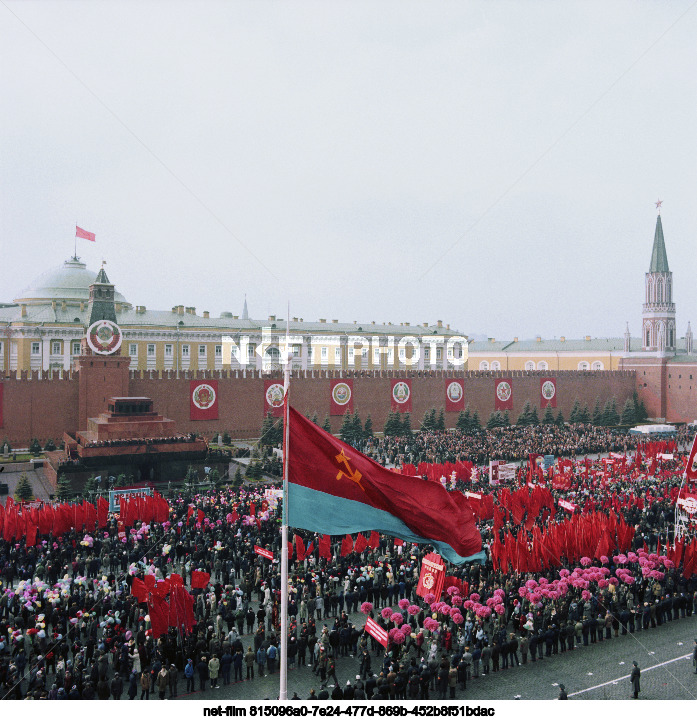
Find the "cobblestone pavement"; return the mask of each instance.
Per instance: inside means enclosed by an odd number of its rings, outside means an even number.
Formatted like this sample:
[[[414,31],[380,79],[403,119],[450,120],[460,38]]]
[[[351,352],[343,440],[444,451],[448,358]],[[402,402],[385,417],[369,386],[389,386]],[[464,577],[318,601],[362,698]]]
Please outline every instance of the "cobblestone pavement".
[[[543,700],[556,699],[559,691],[558,684],[563,682],[571,700],[629,700],[631,688],[628,677],[635,659],[642,670],[640,699],[668,700],[697,699],[697,680],[691,661],[694,640],[697,636],[697,616],[690,617],[670,622],[657,628],[607,640],[548,658],[470,680],[466,690],[457,688],[457,700]],[[272,700],[278,698],[279,676],[277,672],[271,675],[200,692],[182,695],[178,698],[204,700]],[[296,691],[300,699],[307,699],[311,687],[319,691],[320,683],[309,667],[288,669],[287,692],[289,700]],[[337,677],[342,687],[349,679],[353,684],[359,671],[359,659],[340,657],[337,661]],[[382,658],[372,653],[372,669],[379,672]],[[365,615],[355,614],[349,618],[359,627],[364,623]],[[251,637],[244,637],[245,646],[250,645]],[[331,694],[333,680],[328,687]]]

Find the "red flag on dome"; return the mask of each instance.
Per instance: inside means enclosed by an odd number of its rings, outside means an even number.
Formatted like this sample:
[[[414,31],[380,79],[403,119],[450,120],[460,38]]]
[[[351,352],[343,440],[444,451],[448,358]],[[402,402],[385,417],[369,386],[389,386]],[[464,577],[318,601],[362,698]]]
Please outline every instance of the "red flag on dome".
[[[96,238],[95,234],[90,232],[83,229],[76,225],[76,236],[74,237],[85,239],[96,243]]]

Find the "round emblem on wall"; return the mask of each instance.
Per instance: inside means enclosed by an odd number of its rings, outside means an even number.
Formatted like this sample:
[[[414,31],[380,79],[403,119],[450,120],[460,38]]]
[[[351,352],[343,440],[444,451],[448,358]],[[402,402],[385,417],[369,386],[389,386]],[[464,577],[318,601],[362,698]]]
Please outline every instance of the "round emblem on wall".
[[[399,382],[394,385],[392,392],[392,396],[395,401],[400,404],[406,403],[410,396],[410,390],[408,384],[404,382]]]
[[[274,408],[280,407],[283,405],[284,395],[284,389],[282,384],[271,384],[266,391],[266,400],[268,405]]]
[[[447,390],[447,396],[450,401],[454,403],[459,401],[462,397],[463,393],[461,384],[457,382],[453,382],[448,385]]]
[[[498,383],[496,389],[496,394],[499,400],[503,402],[508,401],[510,398],[512,393],[510,383],[503,381]]]
[[[215,403],[216,395],[214,388],[207,384],[201,384],[195,388],[192,396],[192,400],[195,406],[200,409],[203,410],[210,408]]]
[[[543,383],[541,391],[543,398],[548,401],[553,399],[556,393],[555,384],[551,381],[547,381]]]
[[[121,331],[117,324],[108,320],[99,320],[94,323],[87,329],[86,338],[89,346],[93,352],[102,355],[112,354],[120,348],[123,339]]]
[[[349,401],[351,397],[351,390],[348,384],[344,383],[338,383],[333,387],[332,392],[332,397],[334,401],[337,405],[346,405]]]
[[[435,583],[435,579],[432,573],[428,572],[424,574],[423,583],[424,588],[429,590],[433,587]]]

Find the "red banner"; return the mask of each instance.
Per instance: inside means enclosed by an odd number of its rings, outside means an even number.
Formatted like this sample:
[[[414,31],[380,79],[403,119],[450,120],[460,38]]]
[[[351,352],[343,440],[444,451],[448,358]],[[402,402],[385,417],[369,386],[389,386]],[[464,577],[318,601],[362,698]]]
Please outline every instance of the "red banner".
[[[686,464],[685,473],[687,480],[693,480],[697,479],[697,435],[695,435],[690,454]],[[0,392],[1,390],[1,383],[0,385]]]
[[[0,428],[3,427],[3,384],[4,383],[0,382]]]
[[[540,407],[543,409],[548,408],[557,408],[556,378],[540,378]]]
[[[464,409],[464,386],[461,380],[446,379],[445,384],[445,393],[446,397],[445,404],[445,408],[446,412],[458,412]]]
[[[255,545],[254,548],[254,552],[259,555],[269,560],[273,560],[274,556],[273,557],[273,552],[262,547]]]
[[[205,588],[208,584],[210,580],[210,574],[197,570],[193,570],[191,574],[191,588]]]
[[[94,242],[96,241],[96,236],[94,233],[87,231],[83,229],[76,225],[76,237],[88,240]]]
[[[442,593],[445,577],[445,566],[440,555],[433,553],[429,553],[424,558],[422,564],[421,572],[416,592],[417,595],[424,597],[430,593],[434,595],[436,601],[440,600]]]
[[[380,626],[372,618],[366,618],[365,629],[375,640],[386,648],[388,644],[388,632]]]
[[[412,409],[412,397],[411,380],[407,379],[403,380],[392,380],[391,385],[391,407],[392,411],[402,413],[411,413]]]
[[[343,415],[348,411],[351,415],[354,411],[353,396],[353,381],[349,379],[344,380],[332,380],[330,383],[330,415],[334,416]]]
[[[494,379],[495,391],[495,410],[513,410],[512,385],[512,381],[509,377],[505,379]]]
[[[205,381],[190,381],[190,420],[218,420],[218,393],[217,380],[207,380]]]
[[[284,388],[283,383],[276,380],[270,380],[266,379],[264,387],[264,417],[269,412],[275,417],[283,417]]]

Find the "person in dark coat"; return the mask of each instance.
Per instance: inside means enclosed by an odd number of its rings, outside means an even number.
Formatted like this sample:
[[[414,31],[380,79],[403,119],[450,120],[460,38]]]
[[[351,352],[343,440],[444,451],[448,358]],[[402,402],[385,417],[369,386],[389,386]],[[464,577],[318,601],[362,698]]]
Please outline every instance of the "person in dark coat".
[[[641,672],[637,662],[634,660],[632,671],[630,677],[630,682],[633,688],[633,698],[637,700],[640,690],[640,676]]]
[[[559,691],[558,700],[567,700],[568,696],[566,692],[564,684],[559,684]]]
[[[206,657],[204,655],[199,662],[196,667],[199,676],[200,690],[205,692],[206,682],[209,678],[209,674],[208,663]]]
[[[123,681],[119,673],[117,673],[111,683],[111,694],[115,700],[119,700],[123,692]]]

